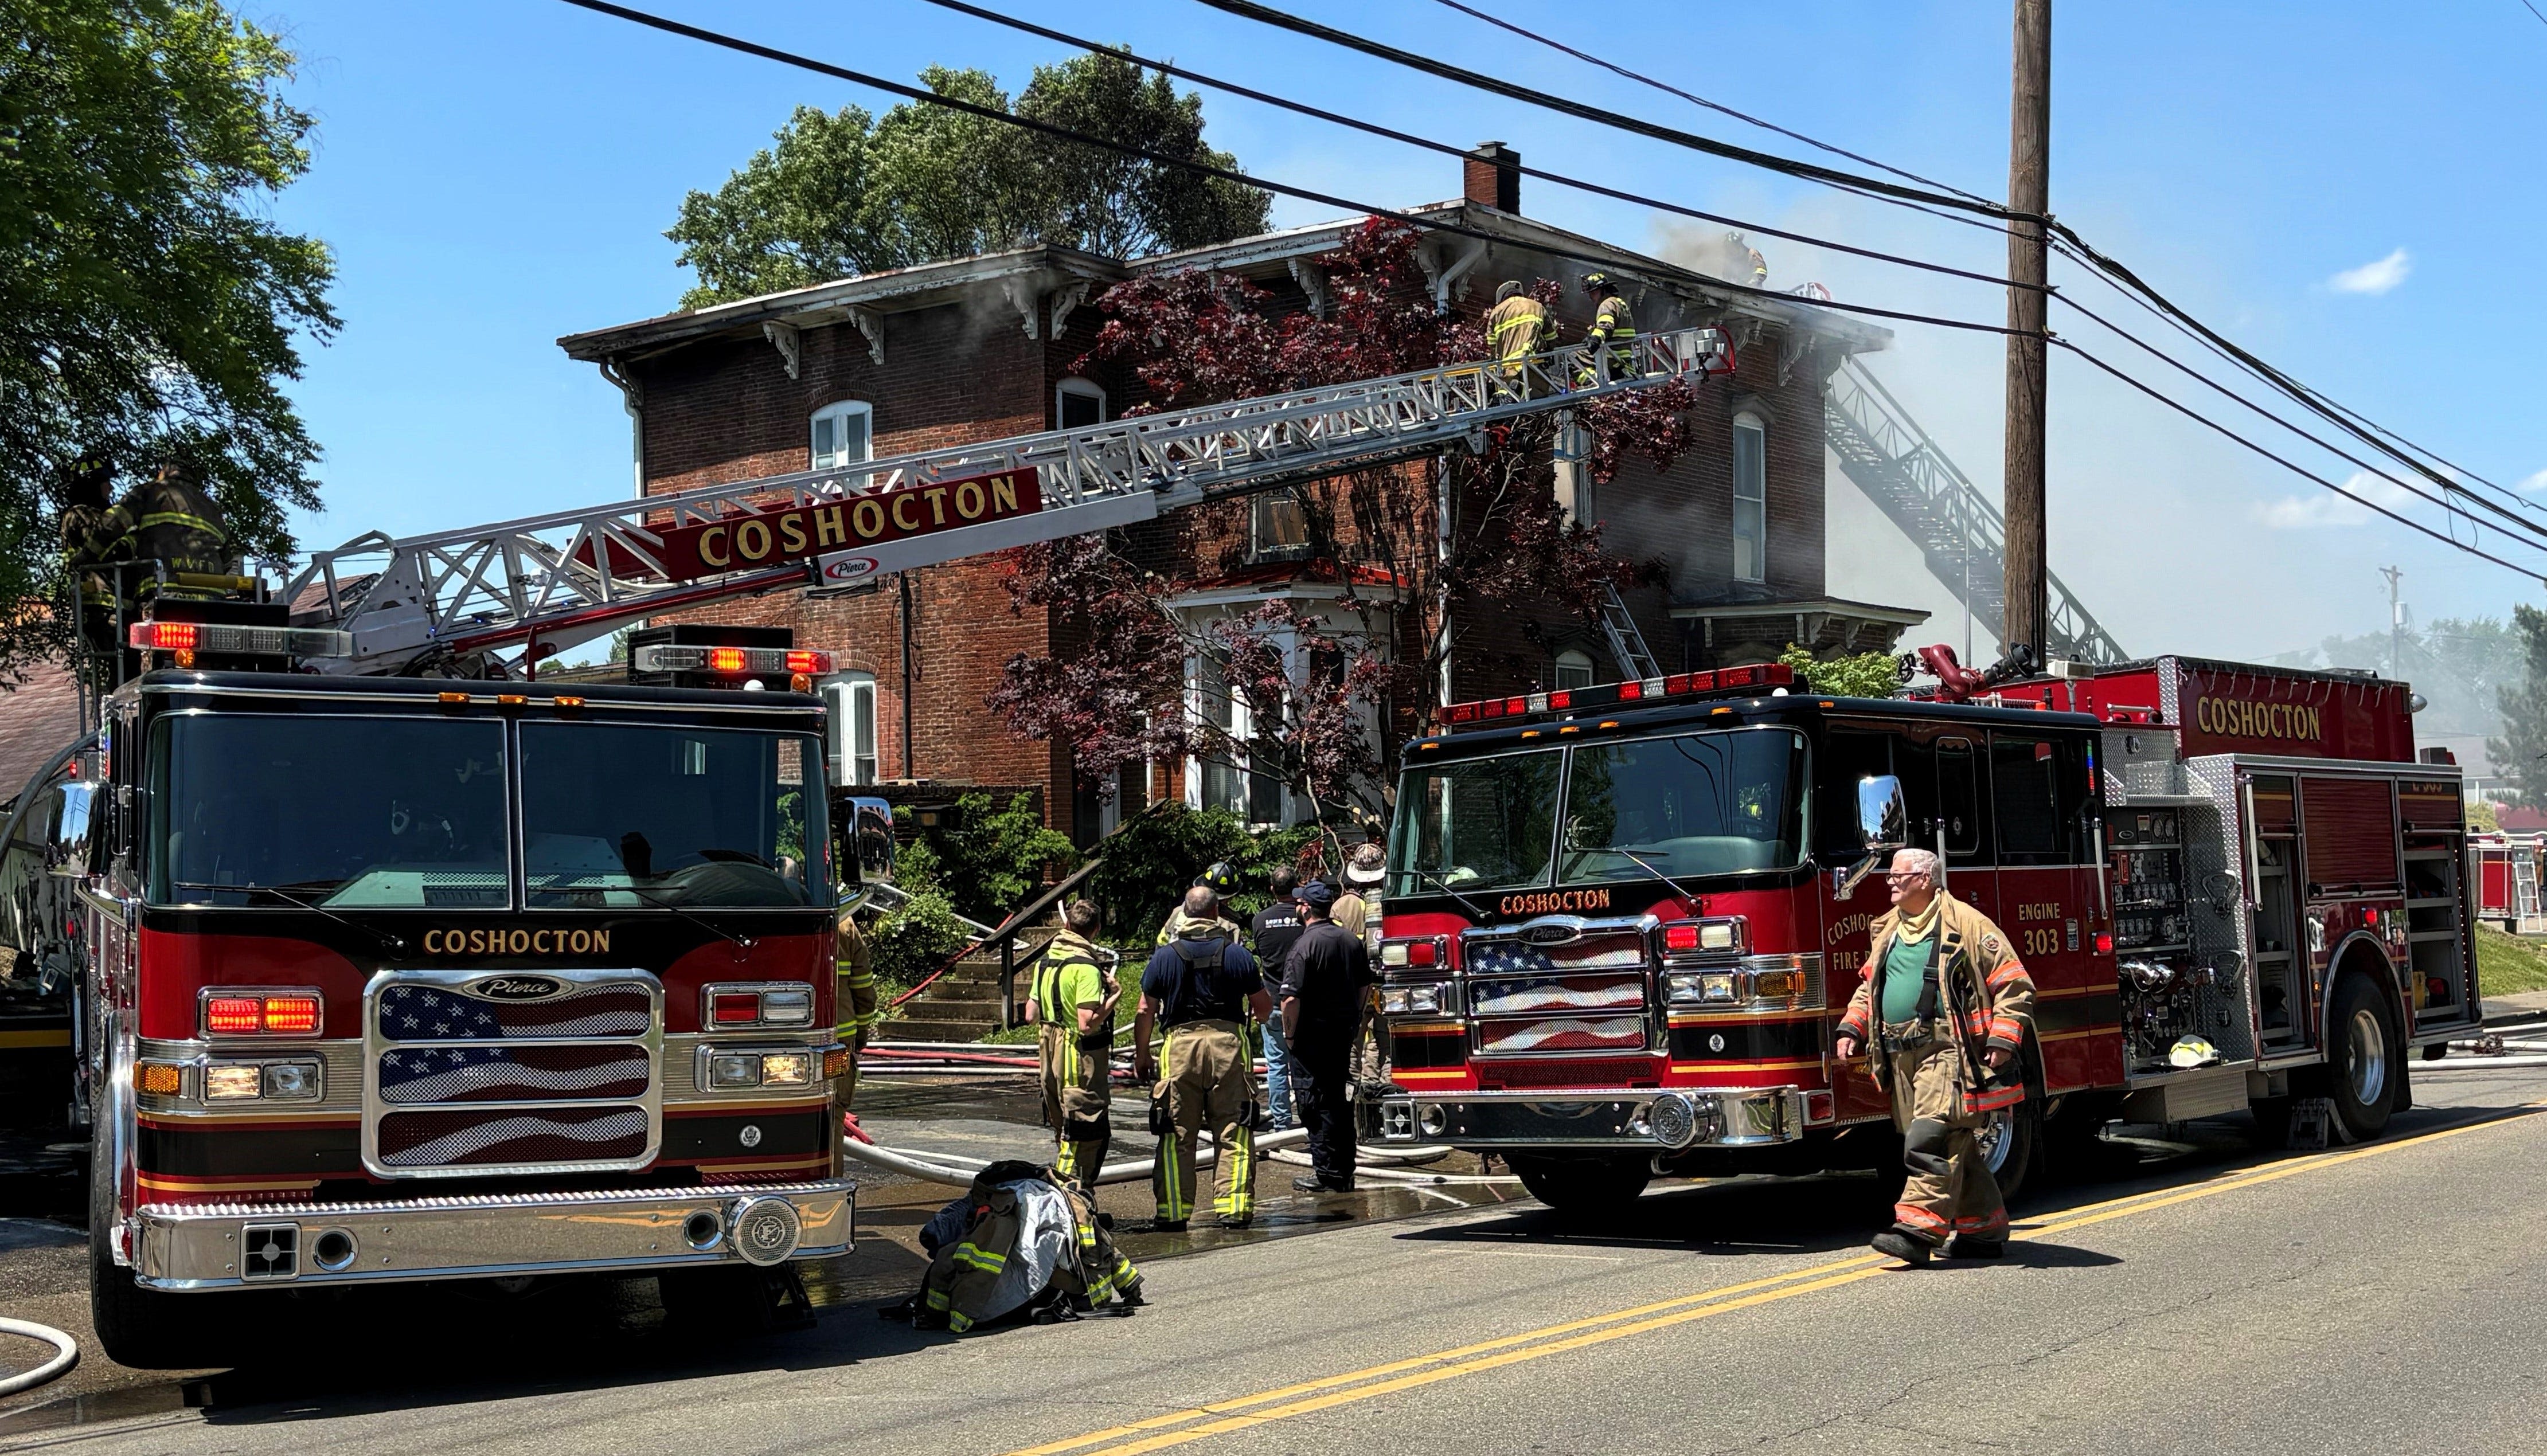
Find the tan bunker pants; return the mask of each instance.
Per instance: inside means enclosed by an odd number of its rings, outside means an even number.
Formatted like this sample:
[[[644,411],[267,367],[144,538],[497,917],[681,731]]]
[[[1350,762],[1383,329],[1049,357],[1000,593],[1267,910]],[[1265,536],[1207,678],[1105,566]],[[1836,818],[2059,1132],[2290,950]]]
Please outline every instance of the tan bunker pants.
[[[1942,1029],[1930,1040],[1904,1045],[1917,1037],[1917,1023],[1888,1023],[1882,1029],[1889,1047],[1890,1089],[1894,1122],[1902,1134],[1908,1176],[1893,1215],[1898,1227],[1937,1245],[1954,1234],[1991,1242],[2006,1238],[2008,1222],[2000,1191],[1976,1142],[1976,1131],[1988,1125],[1989,1115],[1964,1112],[1959,1086],[1961,1052]]]

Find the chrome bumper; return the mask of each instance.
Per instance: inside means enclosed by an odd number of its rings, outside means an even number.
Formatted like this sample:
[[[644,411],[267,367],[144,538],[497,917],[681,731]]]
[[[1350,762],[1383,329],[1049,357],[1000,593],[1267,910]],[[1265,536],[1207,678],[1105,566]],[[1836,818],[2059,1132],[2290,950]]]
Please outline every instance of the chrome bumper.
[[[1398,1091],[1365,1103],[1363,1139],[1380,1144],[1448,1144],[1457,1147],[1631,1148],[1677,1151],[1695,1147],[1758,1147],[1799,1141],[1806,1127],[1802,1092],[1795,1087],[1640,1089],[1629,1093],[1461,1092],[1436,1096]],[[1657,1103],[1678,1099],[1657,1118]]]
[[[173,1291],[599,1271],[636,1271],[724,1264],[766,1264],[844,1253],[852,1244],[854,1183],[845,1178],[748,1187],[649,1189],[624,1192],[427,1197],[361,1203],[148,1205],[134,1213],[134,1277],[145,1288]]]

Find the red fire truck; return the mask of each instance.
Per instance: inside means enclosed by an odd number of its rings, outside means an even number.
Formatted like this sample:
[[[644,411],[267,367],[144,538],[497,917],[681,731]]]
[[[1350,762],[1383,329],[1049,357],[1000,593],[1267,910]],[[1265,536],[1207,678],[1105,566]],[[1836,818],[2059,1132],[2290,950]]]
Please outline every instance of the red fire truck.
[[[2409,1052],[2434,1056],[2478,1019],[2459,770],[2438,752],[2416,761],[2405,686],[2362,676],[2167,657],[2102,668],[2069,664],[1966,701],[1814,695],[1780,665],[1741,667],[1454,705],[1439,734],[1410,744],[1395,809],[1381,954],[1392,1087],[1362,1104],[1366,1137],[1498,1153],[1544,1203],[1588,1209],[1633,1197],[1653,1177],[1883,1166],[1895,1155],[1884,1092],[1829,1049],[1888,897],[1875,865],[1905,844],[1939,852],[1952,893],[1984,910],[2012,936],[2039,988],[2035,1033],[2023,1052],[2030,1094],[1987,1133],[1986,1150],[2005,1184],[2021,1185],[2049,1134],[2091,1133],[2112,1118],[2170,1123],[2247,1108],[2277,1142],[2299,1098],[2325,1097],[2349,1136],[2374,1137],[2409,1099]]]
[[[206,1316],[240,1293],[391,1281],[618,1270],[661,1273],[668,1302],[726,1307],[803,1296],[785,1266],[849,1248],[853,1189],[839,1174],[828,1080],[844,1056],[834,1037],[833,917],[837,880],[824,781],[823,709],[803,691],[825,653],[689,641],[675,628],[636,650],[639,685],[330,676],[286,668],[343,647],[344,633],[287,627],[279,604],[171,603],[131,630],[145,670],[103,700],[101,730],[62,790],[49,866],[78,896],[85,979],[70,1000],[78,1049],[74,1115],[92,1128],[91,1223],[95,1326],[109,1356],[135,1365],[225,1364],[229,1322]]]

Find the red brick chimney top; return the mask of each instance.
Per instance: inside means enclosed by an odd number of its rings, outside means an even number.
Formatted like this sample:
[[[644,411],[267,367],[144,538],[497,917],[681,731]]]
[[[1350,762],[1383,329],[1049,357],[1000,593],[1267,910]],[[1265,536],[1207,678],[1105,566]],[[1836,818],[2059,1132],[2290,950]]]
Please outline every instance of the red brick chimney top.
[[[1520,155],[1500,141],[1484,141],[1463,157],[1463,198],[1467,202],[1515,214],[1520,213]]]

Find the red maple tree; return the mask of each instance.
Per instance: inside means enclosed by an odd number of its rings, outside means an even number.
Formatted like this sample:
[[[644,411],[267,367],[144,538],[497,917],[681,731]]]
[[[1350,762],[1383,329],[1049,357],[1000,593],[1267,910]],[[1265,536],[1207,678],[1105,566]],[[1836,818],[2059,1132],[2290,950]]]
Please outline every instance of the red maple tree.
[[[1594,619],[1613,588],[1659,579],[1661,564],[1611,553],[1596,527],[1568,521],[1550,486],[1559,420],[1552,410],[1516,417],[1490,430],[1481,450],[1452,449],[1431,462],[1370,468],[1281,488],[1297,501],[1305,546],[1296,553],[1296,577],[1336,586],[1335,618],[1278,598],[1237,615],[1193,621],[1170,604],[1196,583],[1141,567],[1122,532],[1019,549],[1008,583],[1014,610],[1051,613],[1053,651],[1010,658],[988,703],[1020,735],[1070,744],[1078,769],[1110,786],[1118,766],[1142,761],[1240,760],[1307,797],[1322,819],[1381,813],[1378,788],[1393,730],[1424,721],[1435,706],[1442,662],[1480,612]],[[1435,309],[1412,227],[1371,218],[1321,260],[1332,300],[1324,315],[1277,308],[1271,294],[1240,278],[1197,271],[1117,284],[1097,301],[1108,319],[1080,368],[1127,367],[1146,402],[1128,415],[1412,372],[1490,355],[1477,321]],[[1570,414],[1588,438],[1585,470],[1604,483],[1633,455],[1665,470],[1688,448],[1693,386],[1675,382],[1584,400]],[[1165,558],[1186,561],[1238,504],[1197,507],[1144,529],[1170,533]],[[1189,706],[1186,664],[1199,659],[1246,713],[1243,735],[1216,703]],[[1449,542],[1438,539],[1443,489],[1454,504]],[[1532,290],[1553,309],[1562,285],[1539,279]],[[1452,632],[1441,633],[1438,609],[1448,582]]]

